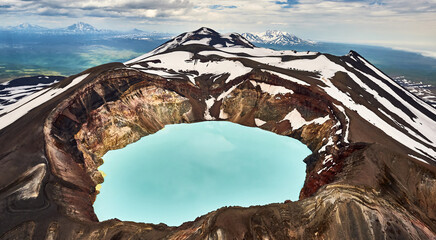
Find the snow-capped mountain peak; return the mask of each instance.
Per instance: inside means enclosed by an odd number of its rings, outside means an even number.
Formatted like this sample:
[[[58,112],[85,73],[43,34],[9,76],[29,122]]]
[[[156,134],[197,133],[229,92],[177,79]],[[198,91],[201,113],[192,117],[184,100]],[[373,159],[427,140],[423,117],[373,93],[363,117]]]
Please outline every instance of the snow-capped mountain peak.
[[[8,28],[12,30],[25,31],[33,31],[46,30],[47,28],[32,24],[28,23],[22,23],[22,24],[12,27]]]
[[[184,45],[197,44],[206,45],[216,47],[233,47],[235,46],[240,47],[245,47],[252,48],[255,46],[249,42],[237,33],[221,34],[212,29],[206,27],[202,27],[194,31],[181,34],[165,44],[164,45],[168,44],[168,43],[172,46]]]
[[[229,47],[244,48],[254,48],[255,46],[241,35],[236,33],[221,34],[212,29],[205,27],[203,27],[191,32],[186,32],[179,35],[163,44],[154,50],[136,59],[130,61],[128,62],[132,62],[140,60],[150,56],[155,55],[166,52],[170,50],[180,46],[195,45],[202,45],[217,48],[225,48]]]
[[[316,43],[316,42],[309,40],[304,40],[290,33],[277,30],[266,30],[268,31],[257,33],[243,33],[242,36],[248,40],[255,43],[267,44],[286,45],[298,45],[296,44],[312,45]]]
[[[87,23],[81,22],[77,22],[79,23],[76,23],[67,27],[66,29],[69,31],[78,32],[100,32],[100,30],[91,25]]]

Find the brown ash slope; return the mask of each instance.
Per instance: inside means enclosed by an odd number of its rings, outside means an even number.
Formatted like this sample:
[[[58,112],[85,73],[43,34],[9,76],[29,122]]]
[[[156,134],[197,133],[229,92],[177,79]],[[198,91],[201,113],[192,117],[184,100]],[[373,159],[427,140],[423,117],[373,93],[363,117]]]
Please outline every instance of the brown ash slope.
[[[0,164],[2,171],[0,178],[0,239],[357,239],[436,239],[436,110],[401,87],[354,51],[343,57],[310,52],[279,51],[257,48],[237,34],[222,35],[210,29],[202,28],[197,31],[183,34],[145,55],[125,63],[112,63],[96,67],[66,79],[46,89],[24,98],[2,110],[0,114]],[[208,120],[223,120],[259,128],[295,138],[306,144],[314,153],[307,158],[307,177],[298,201],[246,208],[234,207],[222,208],[177,227],[120,221],[116,220],[99,222],[93,211],[92,205],[98,192],[95,187],[105,179],[96,168],[102,164],[101,156],[109,150],[120,148],[162,128],[167,124],[197,122]]]

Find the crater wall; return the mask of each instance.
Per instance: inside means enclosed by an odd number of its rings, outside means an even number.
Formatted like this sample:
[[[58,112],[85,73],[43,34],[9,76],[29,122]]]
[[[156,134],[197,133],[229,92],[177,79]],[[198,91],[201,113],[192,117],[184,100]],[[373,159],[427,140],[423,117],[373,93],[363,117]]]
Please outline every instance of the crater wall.
[[[340,104],[318,89],[293,83],[264,72],[253,71],[234,80],[231,85],[223,83],[215,86],[208,79],[200,80],[198,85],[185,81],[169,81],[164,78],[134,70],[109,65],[90,75],[84,83],[35,112],[34,118],[21,120],[11,127],[17,129],[26,122],[37,121],[42,122],[36,129],[33,138],[26,136],[21,139],[23,148],[31,146],[36,137],[44,150],[29,155],[43,164],[22,174],[17,180],[0,191],[2,212],[8,213],[0,218],[1,222],[9,218],[9,223],[1,227],[0,235],[2,239],[50,238],[57,239],[419,239],[436,239],[436,182],[434,166],[418,162],[409,157],[406,150],[402,151],[396,141],[376,132],[375,127],[361,123],[357,129],[355,124],[363,122],[359,116],[341,108]],[[176,227],[114,220],[99,222],[93,211],[92,205],[98,192],[95,187],[104,180],[97,168],[103,163],[101,158],[107,151],[123,147],[163,128],[166,124],[187,123],[212,120],[228,121],[262,129],[298,139],[309,147],[313,153],[305,159],[307,166],[305,183],[300,195],[300,201],[280,203],[247,208],[235,207],[224,207]],[[272,94],[264,90],[267,85],[284,86],[288,91],[280,94]],[[23,189],[33,190],[37,197],[22,198]],[[25,203],[31,208],[16,214],[12,210]],[[13,136],[13,132],[7,130],[1,133],[13,140],[23,135]],[[16,159],[17,153],[1,154],[2,159]],[[368,132],[365,136],[366,141],[358,141],[358,131]]]

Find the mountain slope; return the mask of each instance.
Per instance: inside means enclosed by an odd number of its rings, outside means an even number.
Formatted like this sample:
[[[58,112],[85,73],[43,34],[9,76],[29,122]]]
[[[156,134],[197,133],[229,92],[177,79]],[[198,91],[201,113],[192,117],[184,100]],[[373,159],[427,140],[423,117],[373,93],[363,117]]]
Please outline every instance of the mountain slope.
[[[221,34],[203,27],[195,31],[182,34],[151,52],[125,63],[111,63],[95,67],[61,81],[19,100],[3,109],[0,116],[0,200],[0,237],[8,239],[36,238],[101,239],[329,239],[436,239],[436,110],[403,88],[354,51],[343,57],[314,52],[278,51],[256,47],[238,34]],[[200,122],[208,120],[223,120],[258,128],[298,139],[313,152],[306,159],[306,178],[298,201],[248,207],[224,207],[176,227],[114,220],[99,222],[92,205],[105,178],[97,168],[104,163],[101,158],[107,151],[121,148],[161,129],[168,124]]]
[[[364,120],[377,127],[394,139],[400,139],[404,146],[417,152],[419,156],[426,156],[436,161],[436,110],[400,86],[372,65],[357,53],[352,51],[347,56],[339,57],[312,52],[278,51],[254,47],[245,43],[245,39],[240,38],[240,44],[235,44],[228,47],[217,45],[211,39],[223,41],[228,39],[220,36],[213,32],[209,35],[197,34],[205,29],[200,29],[194,32],[183,34],[157,48],[156,50],[126,63],[130,67],[147,73],[156,74],[167,78],[176,79],[187,78],[196,86],[196,78],[210,74],[210,79],[225,75],[225,83],[230,83],[238,77],[251,72],[254,64],[246,61],[252,61],[258,64],[256,69],[273,74],[284,79],[306,86],[316,87],[337,101],[348,110],[357,112]],[[305,73],[313,74],[312,78],[305,82],[294,75]],[[206,48],[197,47],[195,52],[188,50],[187,45],[198,44]],[[222,100],[222,96],[214,100],[214,102]],[[180,51],[173,51],[179,47]],[[369,96],[372,100],[366,101]]]
[[[23,98],[24,98],[47,87],[60,81],[66,77],[59,76],[44,76],[40,75],[42,76],[28,77],[20,78],[12,80],[8,82],[0,84],[0,117],[2,114],[3,109],[7,107],[7,106],[16,102]]]
[[[204,27],[192,32],[188,32],[181,34],[158,47],[154,50],[139,57],[131,60],[126,63],[134,62],[152,55],[155,55],[175,48],[179,46],[186,45],[197,44],[212,47],[245,47],[252,48],[255,46],[249,42],[240,35],[236,33],[228,34],[223,35],[218,33],[212,29]]]

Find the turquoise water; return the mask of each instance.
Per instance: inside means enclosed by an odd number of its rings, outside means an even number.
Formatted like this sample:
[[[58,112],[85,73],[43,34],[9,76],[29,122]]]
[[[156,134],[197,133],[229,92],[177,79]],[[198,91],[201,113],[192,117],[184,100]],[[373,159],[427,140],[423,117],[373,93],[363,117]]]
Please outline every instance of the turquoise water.
[[[203,122],[201,123],[169,125],[160,131],[144,138],[119,150],[110,151],[102,158],[106,161],[99,169],[104,171],[107,175],[94,205],[95,211],[100,221],[116,218],[123,220],[152,223],[158,224],[162,222],[175,227],[186,221],[192,221],[197,217],[224,206],[242,206],[261,205],[288,200],[297,200],[305,178],[305,166],[303,159],[312,152],[303,144],[297,140],[255,128],[251,128],[228,122]]]

